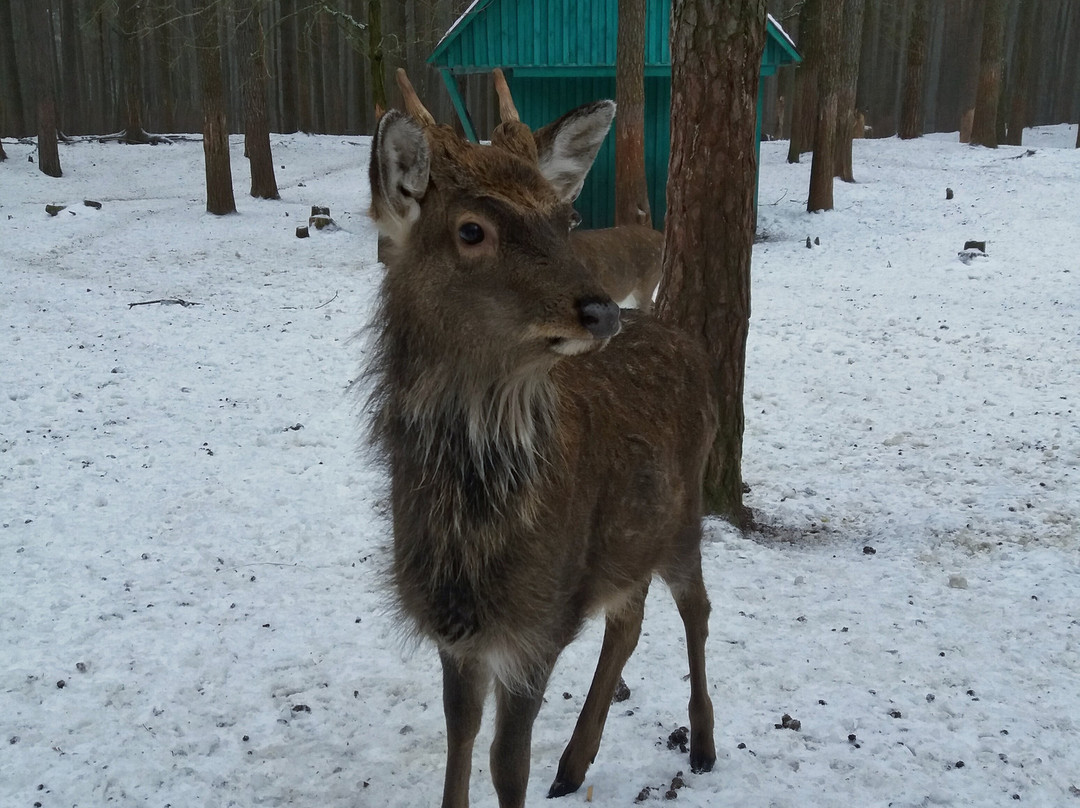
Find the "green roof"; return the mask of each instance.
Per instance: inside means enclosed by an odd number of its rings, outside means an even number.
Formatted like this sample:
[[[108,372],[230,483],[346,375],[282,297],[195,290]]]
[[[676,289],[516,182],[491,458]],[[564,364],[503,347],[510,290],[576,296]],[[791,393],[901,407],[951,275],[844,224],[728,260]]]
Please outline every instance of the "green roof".
[[[458,74],[491,71],[495,66],[535,75],[613,75],[615,63],[618,14],[618,0],[475,0],[447,32],[428,59],[430,63]],[[671,0],[647,0],[645,59],[647,76],[670,74],[669,25]],[[767,41],[763,64],[763,75],[772,74],[779,65],[802,61],[794,44],[771,14],[767,22]]]

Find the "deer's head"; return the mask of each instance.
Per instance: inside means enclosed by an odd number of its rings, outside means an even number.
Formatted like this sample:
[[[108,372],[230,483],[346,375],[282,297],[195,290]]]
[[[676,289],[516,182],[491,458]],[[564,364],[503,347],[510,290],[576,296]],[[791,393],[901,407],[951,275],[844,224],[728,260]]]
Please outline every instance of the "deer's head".
[[[373,141],[370,166],[371,216],[390,245],[383,300],[384,316],[408,323],[413,347],[446,354],[445,363],[468,361],[474,371],[490,379],[548,366],[560,358],[597,349],[619,331],[619,310],[570,251],[568,235],[578,219],[572,205],[611,123],[615,104],[605,100],[576,109],[534,133],[521,123],[506,91],[502,108],[503,120],[488,146],[469,143],[448,127],[436,125],[400,70],[398,76],[409,114],[392,110],[381,118]]]

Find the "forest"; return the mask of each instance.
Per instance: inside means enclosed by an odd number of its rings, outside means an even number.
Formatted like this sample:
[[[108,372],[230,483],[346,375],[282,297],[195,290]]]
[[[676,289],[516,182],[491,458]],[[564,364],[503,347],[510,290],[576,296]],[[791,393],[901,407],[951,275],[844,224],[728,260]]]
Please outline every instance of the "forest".
[[[33,137],[42,101],[51,96],[60,137],[121,134],[131,141],[149,141],[149,134],[194,133],[203,129],[202,93],[206,49],[220,50],[226,126],[233,134],[244,131],[245,87],[265,95],[269,131],[337,134],[371,133],[378,106],[396,103],[393,70],[405,66],[426,105],[440,121],[454,118],[440,78],[424,63],[469,0],[3,0],[0,2],[0,136],[9,138]],[[901,128],[905,93],[917,95],[920,132],[955,131],[961,129],[965,112],[976,106],[985,15],[1001,17],[1000,88],[998,115],[1002,143],[1011,127],[1073,122],[1080,118],[1080,4],[1073,0],[768,0],[768,9],[792,36],[807,59],[802,68],[787,68],[764,80],[764,136],[787,139],[800,126],[797,73],[815,69],[815,45],[828,41],[833,33],[816,28],[819,15],[843,8],[844,29],[835,32],[837,39],[855,40],[851,22],[857,20],[857,107],[870,137],[893,137]],[[495,99],[487,76],[463,79],[464,96],[482,135],[496,123]]]

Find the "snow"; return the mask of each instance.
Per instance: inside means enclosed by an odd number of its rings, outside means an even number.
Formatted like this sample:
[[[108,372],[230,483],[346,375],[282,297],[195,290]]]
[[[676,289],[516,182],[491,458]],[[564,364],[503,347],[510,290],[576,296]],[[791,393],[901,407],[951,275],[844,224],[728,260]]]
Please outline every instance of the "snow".
[[[352,381],[364,361],[365,325],[380,274],[366,208],[367,138],[274,136],[281,202],[250,200],[239,138],[232,151],[239,215],[219,218],[204,213],[200,144],[149,147],[77,143],[60,149],[65,176],[53,181],[27,162],[30,146],[4,144],[11,158],[0,170],[0,589],[0,806],[417,806],[439,802],[444,751],[438,660],[430,647],[406,645],[389,607],[382,473],[358,449],[362,433]],[[713,606],[708,653],[719,759],[712,774],[690,775],[686,755],[667,749],[668,734],[687,721],[684,645],[677,614],[661,583],[652,588],[642,641],[624,672],[632,698],[613,707],[599,754],[585,781],[600,806],[660,803],[678,771],[686,772],[678,804],[760,806],[1080,805],[1080,555],[1080,375],[1080,299],[1075,246],[1080,159],[1072,126],[1029,130],[1024,148],[979,149],[958,144],[954,135],[855,142],[856,185],[837,183],[835,212],[805,214],[809,164],[787,165],[785,143],[764,143],[747,373],[744,474],[762,530],[748,538],[711,519],[702,555]],[[593,621],[559,661],[534,732],[530,805],[541,802],[584,698],[603,628]],[[476,744],[473,805],[496,805],[486,763],[490,719]],[[341,230],[294,237],[312,204],[328,205]],[[987,241],[986,256],[959,260],[967,239]],[[45,203],[70,206],[50,219]],[[786,713],[802,726],[777,729]],[[562,803],[584,804],[585,788]]]

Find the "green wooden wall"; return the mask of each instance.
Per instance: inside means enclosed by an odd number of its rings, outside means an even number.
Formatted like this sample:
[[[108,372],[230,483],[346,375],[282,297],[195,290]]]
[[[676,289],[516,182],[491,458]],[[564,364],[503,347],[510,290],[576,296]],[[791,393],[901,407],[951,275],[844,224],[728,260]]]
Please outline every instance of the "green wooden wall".
[[[617,31],[617,0],[477,0],[442,40],[428,61],[440,68],[467,133],[476,138],[452,77],[456,75],[485,72],[500,66],[504,71],[523,122],[536,129],[576,106],[615,95],[614,71]],[[670,145],[670,55],[668,37],[671,0],[647,0],[645,158],[654,226],[662,228],[666,204],[666,182]],[[607,137],[575,205],[585,227],[609,227],[614,221],[614,137]],[[769,18],[761,76],[772,75],[780,65],[800,60],[796,50],[776,23]],[[760,135],[760,98],[757,139]]]

